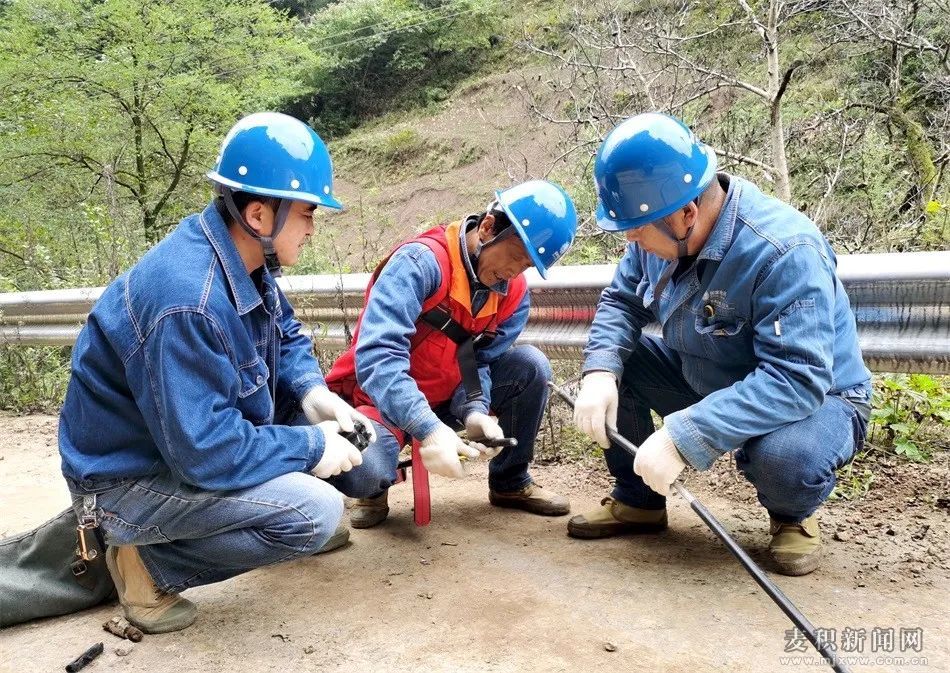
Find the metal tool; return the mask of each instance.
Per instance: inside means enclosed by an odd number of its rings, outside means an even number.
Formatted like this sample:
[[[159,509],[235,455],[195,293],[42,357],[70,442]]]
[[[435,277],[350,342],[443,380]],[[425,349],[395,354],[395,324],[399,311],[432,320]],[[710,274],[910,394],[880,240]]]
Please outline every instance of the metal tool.
[[[340,431],[339,434],[356,447],[362,453],[370,444],[370,435],[368,430],[361,421],[357,420],[354,423],[354,430],[351,432],[346,432]]]
[[[83,512],[77,530],[77,555],[84,561],[92,561],[97,558],[99,554],[97,541],[95,537],[99,523],[96,510],[97,504],[97,497],[95,493],[83,496]]]
[[[722,525],[705,507],[680,481],[676,479],[671,487],[684,498],[694,511],[735,557],[756,582],[805,636],[837,673],[850,673],[850,669],[839,657],[832,647],[832,643],[819,639],[814,626],[730,535]],[[630,455],[635,456],[638,448],[617,431],[607,427],[607,435],[612,442]],[[549,387],[573,409],[575,402],[568,392],[549,381]]]
[[[493,439],[483,438],[473,441],[489,448],[498,448],[496,447],[507,448],[517,446],[518,443],[516,438],[502,437],[503,438]],[[402,469],[411,467],[412,463],[411,459],[406,459],[401,461],[397,465],[397,469]],[[463,462],[466,461],[468,457],[459,455],[459,459]]]
[[[516,438],[504,437],[496,439],[482,438],[471,441],[481,444],[486,447],[491,448],[508,448],[517,446],[518,442]]]
[[[73,661],[65,666],[65,670],[69,673],[75,673],[83,668],[100,655],[101,655],[104,650],[104,643],[100,642],[93,646]]]

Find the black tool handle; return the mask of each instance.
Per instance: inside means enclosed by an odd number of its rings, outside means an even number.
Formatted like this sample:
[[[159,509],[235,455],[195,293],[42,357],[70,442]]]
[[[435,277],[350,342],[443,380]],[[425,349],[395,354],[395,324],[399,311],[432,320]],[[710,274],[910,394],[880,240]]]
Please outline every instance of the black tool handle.
[[[518,442],[516,438],[502,437],[504,438],[491,439],[487,438],[471,439],[470,441],[478,443],[490,448],[495,448],[499,447],[504,448],[508,448],[517,446]]]
[[[91,647],[79,657],[65,666],[65,670],[69,673],[74,673],[79,671],[101,654],[104,650],[104,642],[100,642]]]
[[[818,638],[815,627],[731,536],[721,524],[705,507],[679,480],[673,482],[673,489],[685,499],[701,519],[721,541],[765,592],[782,610],[791,621],[801,630],[812,645],[824,656],[826,660],[837,673],[850,673],[850,669],[838,656],[829,642],[823,642]],[[635,456],[638,448],[615,430],[607,427],[608,438],[631,456]],[[573,408],[574,400],[566,391],[549,381],[550,388]]]

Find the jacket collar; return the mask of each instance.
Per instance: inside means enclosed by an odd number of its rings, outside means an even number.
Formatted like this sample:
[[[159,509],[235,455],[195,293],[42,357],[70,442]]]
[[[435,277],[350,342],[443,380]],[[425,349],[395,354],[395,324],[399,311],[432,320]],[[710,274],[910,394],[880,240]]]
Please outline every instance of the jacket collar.
[[[213,202],[205,208],[199,217],[201,227],[219,259],[232,294],[239,315],[244,315],[262,303],[262,297],[247,271],[224,221]]]
[[[729,178],[729,182],[726,196],[718,217],[712,228],[708,239],[699,254],[697,259],[703,259],[715,261],[721,261],[727,252],[732,243],[733,235],[742,188],[742,182],[741,178],[723,173],[718,173],[717,180],[721,176]]]

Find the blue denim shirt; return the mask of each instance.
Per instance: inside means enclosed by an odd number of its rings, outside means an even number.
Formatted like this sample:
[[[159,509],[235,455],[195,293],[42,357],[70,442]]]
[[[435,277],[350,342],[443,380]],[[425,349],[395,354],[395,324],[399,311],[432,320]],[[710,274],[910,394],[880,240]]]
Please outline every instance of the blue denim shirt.
[[[87,488],[116,479],[132,478],[169,471],[185,483],[210,490],[229,490],[254,486],[286,473],[311,470],[323,455],[324,434],[318,427],[274,425],[275,405],[296,404],[309,389],[325,383],[308,337],[303,334],[287,300],[268,272],[262,271],[260,292],[246,268],[217,209],[211,204],[203,212],[184,219],[175,230],[105,289],[79,336],[72,355],[72,373],[60,419],[59,443],[64,475]]]
[[[414,381],[409,375],[409,345],[425,300],[437,291],[441,283],[441,272],[436,257],[428,247],[421,243],[407,243],[397,250],[384,267],[374,285],[363,314],[355,356],[358,364],[356,373],[360,386],[373,401],[386,421],[420,439],[431,433],[441,422]],[[529,311],[529,293],[525,292],[522,302],[510,317],[498,326],[497,336],[488,347],[476,350],[483,396],[468,403],[462,385],[457,388],[450,403],[450,413],[463,421],[471,412],[489,413],[491,382],[489,364],[510,348],[526,325]],[[463,255],[472,289],[472,305],[476,313],[487,300],[490,292],[507,293],[507,282],[501,282],[489,288],[479,284],[468,257]],[[464,251],[464,237],[467,226],[459,228]]]
[[[621,378],[625,361],[637,344],[644,325],[658,320],[665,343],[679,355],[685,380],[705,399],[666,417],[665,424],[682,456],[697,469],[707,469],[718,456],[786,424],[806,418],[819,408],[827,394],[840,394],[866,403],[870,396],[870,373],[862,361],[854,316],[846,293],[836,274],[836,257],[824,237],[806,216],[785,203],[764,194],[751,183],[738,177],[721,175],[729,181],[727,198],[696,263],[655,298],[653,289],[668,262],[631,244],[621,260],[611,284],[601,295],[585,354],[584,371],[607,370]],[[706,287],[700,282],[707,264],[718,264]]]

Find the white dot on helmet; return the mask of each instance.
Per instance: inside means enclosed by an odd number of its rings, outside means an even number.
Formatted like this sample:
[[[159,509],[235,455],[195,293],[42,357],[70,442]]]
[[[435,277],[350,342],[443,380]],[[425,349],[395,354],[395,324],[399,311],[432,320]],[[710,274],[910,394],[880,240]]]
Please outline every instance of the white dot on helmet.
[[[640,211],[642,212],[646,212],[650,209],[649,208],[648,204],[641,204],[640,207]]]
[[[238,173],[243,176],[247,174],[248,170],[246,166],[240,166],[238,169]]]
[[[692,182],[692,175],[688,173],[686,174],[685,174],[683,178],[684,182],[688,184]]]
[[[296,179],[292,179],[291,184],[292,189],[298,189],[300,185],[299,181]]]
[[[530,225],[530,220],[526,218],[522,220],[522,225],[526,227]]]
[[[545,252],[545,248],[543,247],[539,247],[538,250],[539,254],[544,254]]]

